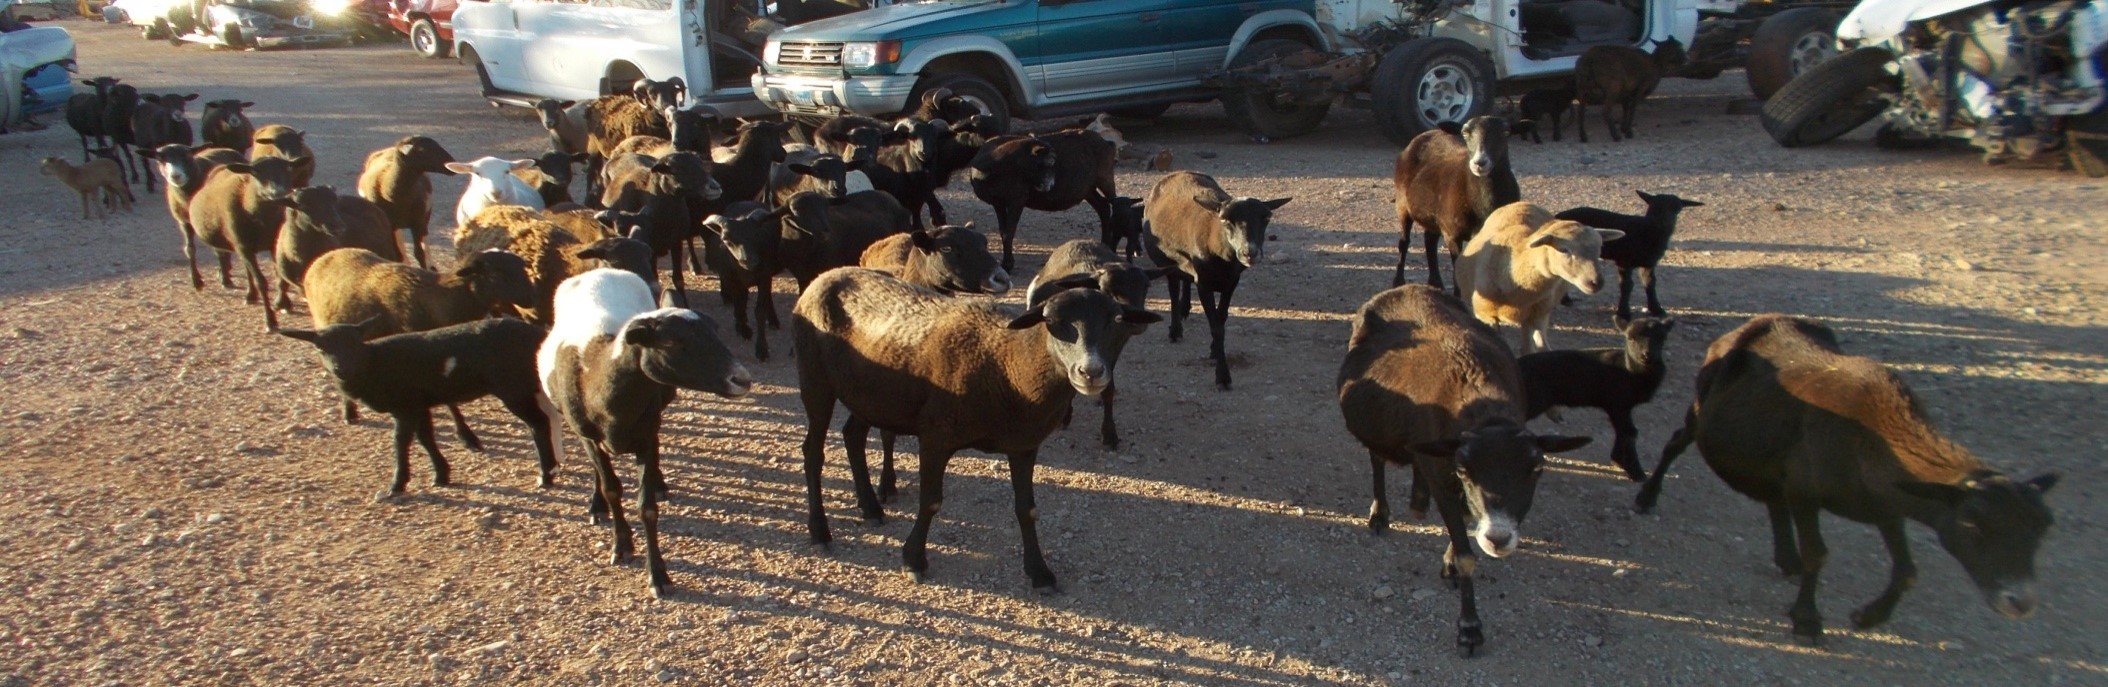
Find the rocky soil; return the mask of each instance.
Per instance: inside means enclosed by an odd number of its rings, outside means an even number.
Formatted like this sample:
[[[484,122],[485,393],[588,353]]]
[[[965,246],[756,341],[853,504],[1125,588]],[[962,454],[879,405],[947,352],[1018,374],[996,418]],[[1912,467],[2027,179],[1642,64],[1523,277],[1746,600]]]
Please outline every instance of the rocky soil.
[[[231,290],[192,292],[161,195],[110,221],[80,221],[75,196],[33,170],[40,157],[78,154],[65,126],[0,139],[0,520],[0,685],[318,684],[783,685],[2036,684],[2108,682],[2104,467],[2108,332],[2103,181],[2045,169],[1986,168],[1967,152],[1878,152],[1864,130],[1835,145],[1788,152],[1769,143],[1751,116],[1728,114],[1745,89],[1735,73],[1711,82],[1672,81],[1642,109],[1637,141],[1514,145],[1524,196],[1545,205],[1637,209],[1634,188],[1698,198],[1661,273],[1663,299],[1678,317],[1668,385],[1640,417],[1646,464],[1680,419],[1703,346],[1753,313],[1780,311],[1820,318],[1837,327],[1847,348],[1896,365],[1955,439],[2012,473],[2063,472],[2049,500],[2059,520],[2039,559],[2044,609],[2025,622],[1997,618],[1925,527],[1911,526],[1922,578],[1888,626],[1853,632],[1846,615],[1884,584],[1887,560],[1872,529],[1828,517],[1832,561],[1820,599],[1833,633],[1823,649],[1793,645],[1783,616],[1795,588],[1772,569],[1762,509],[1725,488],[1698,459],[1677,466],[1658,516],[1631,513],[1632,487],[1607,464],[1608,423],[1584,411],[1538,430],[1590,433],[1599,443],[1556,459],[1515,556],[1481,565],[1480,601],[1490,643],[1478,659],[1453,654],[1454,595],[1438,578],[1438,528],[1413,522],[1382,538],[1366,532],[1367,461],[1339,422],[1333,384],[1353,308],[1387,284],[1396,259],[1388,145],[1365,112],[1340,109],[1319,134],[1259,147],[1230,132],[1217,105],[1184,106],[1127,134],[1244,195],[1296,198],[1277,217],[1267,263],[1247,274],[1228,333],[1238,388],[1214,390],[1201,337],[1170,345],[1158,326],[1129,348],[1119,372],[1127,446],[1105,452],[1085,421],[1046,444],[1037,481],[1043,533],[1064,594],[1035,596],[1022,576],[1002,462],[972,453],[955,460],[926,585],[897,572],[913,496],[891,505],[884,525],[856,523],[837,442],[825,485],[837,540],[831,552],[807,544],[797,446],[803,427],[790,362],[748,363],[763,383],[749,401],[685,396],[668,418],[666,541],[676,594],[651,601],[638,568],[606,562],[607,531],[583,519],[589,474],[574,457],[551,490],[533,488],[532,445],[494,401],[467,407],[491,450],[472,454],[441,432],[459,487],[431,488],[421,460],[409,497],[375,504],[388,473],[386,421],[342,425],[317,357],[303,344],[262,333],[260,313]],[[141,40],[129,29],[73,21],[83,75],[114,74],[147,90],[255,100],[254,119],[306,129],[322,163],[316,180],[349,190],[365,153],[409,134],[433,135],[461,158],[538,153],[545,139],[528,112],[487,108],[468,69],[389,46],[283,53],[214,52]],[[1026,216],[1021,273],[1060,240],[1096,236],[1095,218],[1081,210]],[[1608,293],[1560,311],[1555,346],[1612,345]],[[958,184],[944,196],[955,214],[992,227],[992,215]],[[1159,175],[1128,169],[1120,188],[1139,197]],[[439,179],[446,217],[463,182]]]

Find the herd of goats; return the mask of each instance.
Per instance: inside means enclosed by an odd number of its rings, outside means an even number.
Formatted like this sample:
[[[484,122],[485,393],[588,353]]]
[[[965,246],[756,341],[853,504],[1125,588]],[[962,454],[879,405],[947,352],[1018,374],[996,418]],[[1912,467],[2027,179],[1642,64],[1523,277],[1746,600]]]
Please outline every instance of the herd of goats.
[[[802,447],[811,539],[831,540],[820,493],[826,434],[838,405],[858,511],[875,522],[894,493],[893,437],[918,437],[920,506],[903,548],[905,569],[920,578],[950,456],[964,449],[1007,455],[1026,572],[1035,588],[1056,587],[1038,542],[1032,477],[1039,445],[1067,423],[1077,394],[1103,400],[1102,443],[1116,447],[1114,366],[1128,340],[1163,317],[1144,308],[1150,284],[1161,277],[1171,292],[1170,340],[1178,341],[1196,289],[1210,330],[1215,384],[1230,389],[1224,326],[1241,273],[1261,263],[1271,214],[1290,200],[1233,196],[1206,174],[1170,172],[1141,199],[1118,196],[1113,182],[1119,134],[1101,119],[1032,133],[1006,133],[968,101],[938,89],[894,121],[845,115],[820,123],[719,120],[685,109],[681,83],[641,81],[632,93],[538,105],[554,150],[538,159],[457,161],[434,139],[413,135],[366,157],[354,196],[312,184],[318,161],[295,128],[252,125],[238,99],[205,102],[197,137],[184,110],[197,94],[148,94],[104,76],[67,105],[85,163],[45,157],[43,169],[82,194],[83,213],[132,203],[131,181],[160,182],[200,290],[194,243],[215,251],[224,288],[238,259],[270,331],[314,344],[343,394],[346,421],[363,406],[394,417],[394,479],[382,499],[405,491],[413,439],[429,454],[437,486],[450,482],[429,410],[447,404],[464,445],[480,447],[455,405],[490,396],[531,428],[546,487],[564,445],[550,416],[561,416],[593,460],[590,515],[613,522],[615,563],[635,557],[612,454],[633,454],[649,590],[663,596],[670,584],[658,543],[660,418],[679,388],[742,397],[754,382],[706,317],[689,308],[681,269],[714,271],[737,333],[767,360],[773,278],[787,271],[799,284],[789,329],[808,427]],[[1489,116],[1423,133],[1398,155],[1394,173],[1400,240],[1394,283],[1356,311],[1337,390],[1347,429],[1370,453],[1373,531],[1387,529],[1386,465],[1411,467],[1410,511],[1421,518],[1432,501],[1448,533],[1443,572],[1463,597],[1456,644],[1468,656],[1484,641],[1472,588],[1477,555],[1512,554],[1549,452],[1575,450],[1590,439],[1534,434],[1524,422],[1567,406],[1602,408],[1616,432],[1611,459],[1642,487],[1635,506],[1651,510],[1672,460],[1693,444],[1730,487],[1768,506],[1777,567],[1801,582],[1790,616],[1795,639],[1814,644],[1824,633],[1814,594],[1826,554],[1817,519],[1823,510],[1877,527],[1894,562],[1886,591],[1851,616],[1861,629],[1883,623],[1916,577],[1902,521],[1927,523],[2000,615],[2022,618],[2035,609],[2033,558],[2052,520],[2043,499],[2056,474],[2018,480],[1989,467],[1933,429],[1902,379],[1876,361],[1844,353],[1823,323],[1781,315],[1760,315],[1713,342],[1696,377],[1695,399],[1650,476],[1639,463],[1632,412],[1661,386],[1669,329],[1653,277],[1688,199],[1643,193],[1644,215],[1580,208],[1554,213],[1524,200],[1508,162],[1508,137],[1528,123]],[[1027,289],[1023,312],[954,293],[1007,293],[1022,211],[1065,211],[1085,202],[1098,213],[1103,235],[1059,245]],[[1602,287],[1599,259],[1618,266],[1623,348],[1551,350],[1549,321],[1572,287],[1589,294]],[[473,176],[457,206],[452,272],[433,271],[424,245],[433,203],[430,174]],[[1000,260],[972,225],[951,226],[936,193],[961,172],[998,217]],[[1402,285],[1412,227],[1422,226],[1429,286]],[[315,330],[278,329],[297,284]],[[864,449],[873,427],[886,447],[878,488],[872,486]],[[1503,323],[1525,330],[1519,359],[1494,329]],[[1437,241],[1448,246],[1455,295],[1442,287]],[[1633,274],[1644,282],[1646,316],[1631,317]],[[274,303],[258,253],[275,261],[280,293]],[[574,166],[585,165],[583,203],[570,197]],[[671,289],[661,293],[657,258],[670,257]]]

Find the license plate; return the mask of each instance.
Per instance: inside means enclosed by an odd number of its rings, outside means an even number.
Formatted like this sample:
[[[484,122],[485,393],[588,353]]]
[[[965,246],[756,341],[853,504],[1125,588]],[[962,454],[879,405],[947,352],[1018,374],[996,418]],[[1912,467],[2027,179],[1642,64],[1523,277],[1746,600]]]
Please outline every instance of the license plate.
[[[314,20],[308,16],[297,16],[292,19],[292,22],[295,27],[305,30],[314,28]]]
[[[793,90],[786,93],[788,99],[791,103],[809,106],[814,106],[818,105],[817,95],[815,91],[807,90]]]

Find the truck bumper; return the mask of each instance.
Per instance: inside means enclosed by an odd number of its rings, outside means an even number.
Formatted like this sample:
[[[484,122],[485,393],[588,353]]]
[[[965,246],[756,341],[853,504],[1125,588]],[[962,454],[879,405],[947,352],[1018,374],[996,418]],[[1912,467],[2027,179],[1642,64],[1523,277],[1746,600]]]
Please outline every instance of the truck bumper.
[[[784,113],[833,116],[845,113],[879,116],[904,111],[918,75],[870,76],[851,77],[756,73],[751,81],[756,97],[772,108]]]

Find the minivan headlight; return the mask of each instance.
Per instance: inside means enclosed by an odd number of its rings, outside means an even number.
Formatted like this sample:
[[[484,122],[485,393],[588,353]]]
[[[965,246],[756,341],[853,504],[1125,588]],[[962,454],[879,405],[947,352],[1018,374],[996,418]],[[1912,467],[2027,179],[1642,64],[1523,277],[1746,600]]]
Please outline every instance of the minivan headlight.
[[[842,55],[842,66],[847,69],[865,69],[884,64],[889,64],[899,59],[900,41],[881,41],[879,42],[853,42],[844,44]]]

